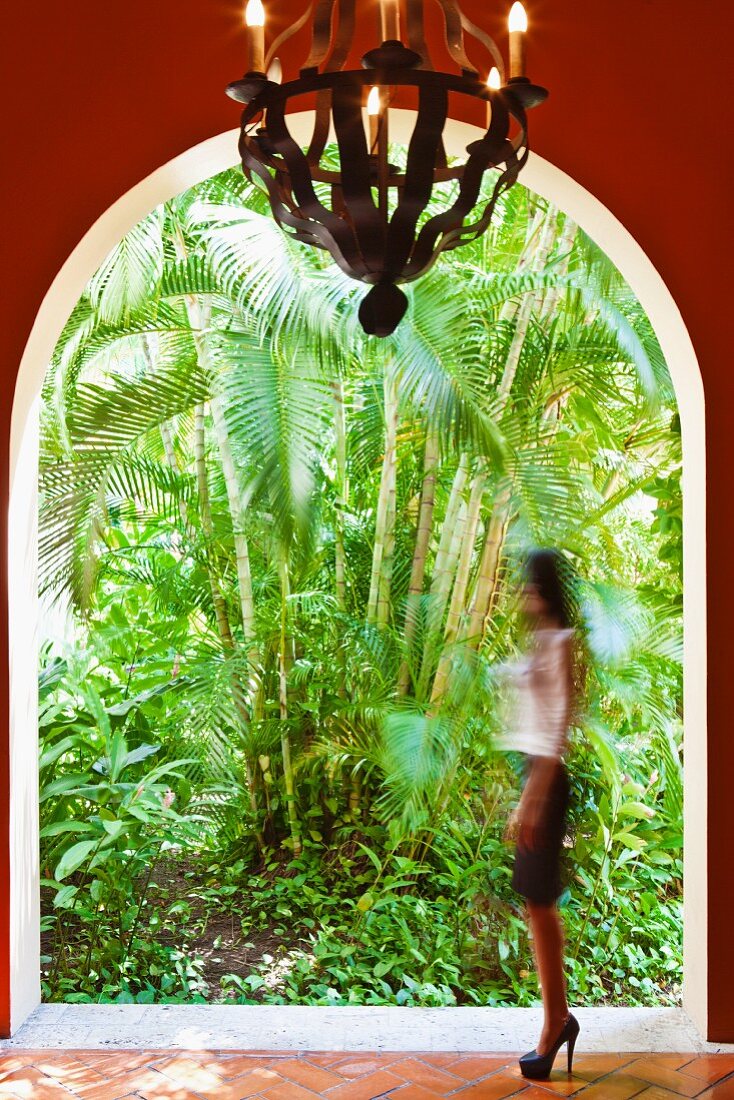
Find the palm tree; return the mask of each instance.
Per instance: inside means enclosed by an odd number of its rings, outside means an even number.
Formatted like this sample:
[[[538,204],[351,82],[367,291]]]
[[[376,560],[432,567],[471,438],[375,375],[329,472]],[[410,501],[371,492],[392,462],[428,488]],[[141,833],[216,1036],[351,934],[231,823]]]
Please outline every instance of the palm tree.
[[[101,562],[114,552],[112,530],[145,518],[161,544],[174,547],[195,624],[192,646],[203,700],[226,666],[231,706],[210,723],[205,705],[192,713],[202,763],[233,743],[241,763],[250,820],[263,846],[265,825],[298,854],[314,795],[302,775],[321,766],[326,788],[342,798],[344,776],[353,820],[370,806],[378,817],[402,816],[407,836],[436,827],[462,787],[456,780],[465,728],[491,694],[491,660],[506,650],[513,619],[512,595],[503,584],[513,555],[526,540],[559,544],[602,576],[626,571],[613,523],[626,500],[678,461],[669,426],[673,394],[655,336],[631,293],[593,244],[556,210],[516,187],[504,196],[493,231],[456,257],[442,258],[428,278],[409,288],[409,314],[390,340],[369,342],[355,320],[359,291],[337,268],[285,237],[271,220],[261,193],[232,170],[206,182],[156,211],[121,242],[95,276],[64,330],[46,380],[42,463],[41,568],[45,588],[69,594],[82,615],[94,602]],[[279,774],[279,800],[272,798],[261,776]]]

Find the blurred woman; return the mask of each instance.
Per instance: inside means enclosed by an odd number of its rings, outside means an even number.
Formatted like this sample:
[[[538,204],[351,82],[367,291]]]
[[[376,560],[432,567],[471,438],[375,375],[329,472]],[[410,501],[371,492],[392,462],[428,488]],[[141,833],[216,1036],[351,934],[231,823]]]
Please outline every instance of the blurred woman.
[[[512,886],[525,900],[543,1002],[544,1024],[536,1049],[520,1058],[520,1070],[525,1077],[540,1079],[548,1076],[559,1048],[566,1042],[570,1074],[579,1024],[568,1008],[563,960],[563,926],[556,902],[562,890],[560,866],[569,796],[569,781],[564,761],[574,692],[572,669],[575,609],[568,577],[570,570],[561,554],[553,550],[536,550],[527,557],[522,595],[524,613],[530,633],[530,644],[525,657],[502,667],[513,688],[514,705],[510,724],[499,747],[524,753],[524,782],[521,798],[508,823],[506,836],[516,842]]]

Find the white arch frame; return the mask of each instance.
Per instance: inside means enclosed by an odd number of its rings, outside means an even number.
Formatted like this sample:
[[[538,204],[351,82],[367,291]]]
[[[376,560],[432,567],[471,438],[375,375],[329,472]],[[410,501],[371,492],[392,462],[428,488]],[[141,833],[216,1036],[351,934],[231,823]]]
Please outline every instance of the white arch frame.
[[[57,275],[42,302],[25,349],[16,382],[11,425],[10,460],[9,567],[11,877],[11,1030],[13,1034],[40,1001],[37,721],[37,524],[38,397],[53,348],[84,287],[112,247],[155,206],[236,162],[237,131],[231,130],[201,143],[157,169],[109,207],[83,237]],[[646,309],[664,352],[676,391],[681,420],[684,456],[684,678],[686,758],[684,804],[684,1006],[703,1037],[707,1036],[707,816],[705,498],[705,417],[703,385],[692,343],[676,304],[659,273],[634,238],[600,201],[554,165],[533,154],[522,174],[522,182],[569,214],[615,263]],[[462,154],[467,144],[481,135],[477,128],[450,119],[445,134],[448,155]],[[413,114],[397,110],[390,115],[395,140],[409,140]],[[296,140],[308,141],[312,116],[307,111],[288,119]]]

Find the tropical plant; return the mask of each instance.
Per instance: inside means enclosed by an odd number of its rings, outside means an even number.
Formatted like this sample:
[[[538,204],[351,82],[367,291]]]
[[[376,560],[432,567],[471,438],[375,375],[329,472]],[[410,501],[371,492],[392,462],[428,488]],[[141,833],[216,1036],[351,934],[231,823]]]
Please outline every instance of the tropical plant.
[[[154,743],[170,770],[188,846],[241,862],[243,889],[253,871],[283,859],[299,878],[330,860],[329,891],[350,918],[329,924],[327,902],[318,901],[319,929],[302,913],[293,926],[313,941],[290,971],[288,993],[273,992],[267,980],[233,983],[234,996],[393,999],[405,1004],[528,998],[516,976],[529,951],[510,891],[508,854],[500,839],[514,772],[491,747],[500,716],[493,666],[519,644],[515,570],[528,544],[559,545],[583,578],[589,697],[574,749],[576,878],[568,906],[575,981],[586,996],[660,997],[679,976],[680,948],[653,963],[648,986],[630,983],[639,955],[615,967],[610,956],[626,948],[642,896],[673,934],[680,897],[680,438],[672,386],[649,320],[611,263],[566,216],[518,186],[503,196],[493,231],[411,288],[407,318],[388,341],[365,339],[355,317],[359,290],[336,268],[283,235],[268,216],[266,199],[233,169],[205,182],[154,211],[112,251],[73,312],[56,349],[45,384],[41,468],[41,569],[43,598],[68,603],[85,657],[107,682],[92,708],[78,675],[70,713],[63,673],[53,672],[52,713],[74,714],[74,734],[43,733],[52,783],[73,776],[74,756],[93,727],[104,732],[106,758],[138,768]],[[58,912],[81,844],[72,821],[92,826],[97,796],[86,779],[52,809],[69,828],[43,836]],[[313,961],[350,946],[350,961],[324,987]],[[175,845],[168,817],[145,822],[166,844]],[[398,927],[403,937],[390,964],[385,954]],[[123,887],[140,898],[137,871]],[[112,732],[121,706],[126,729]],[[430,960],[411,971],[406,958]]]

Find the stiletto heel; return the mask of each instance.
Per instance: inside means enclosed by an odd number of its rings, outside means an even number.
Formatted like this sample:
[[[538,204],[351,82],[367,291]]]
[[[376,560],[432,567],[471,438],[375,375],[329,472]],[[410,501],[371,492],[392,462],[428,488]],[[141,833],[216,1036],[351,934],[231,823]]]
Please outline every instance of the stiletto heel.
[[[522,1076],[533,1079],[543,1079],[549,1076],[556,1056],[563,1043],[567,1043],[568,1067],[568,1074],[572,1071],[573,1054],[576,1040],[580,1031],[580,1027],[575,1017],[570,1013],[556,1041],[547,1054],[541,1055],[534,1050],[522,1056],[519,1061]]]
[[[578,1031],[571,1037],[569,1039],[567,1043],[567,1071],[570,1076],[572,1072],[573,1055]]]

